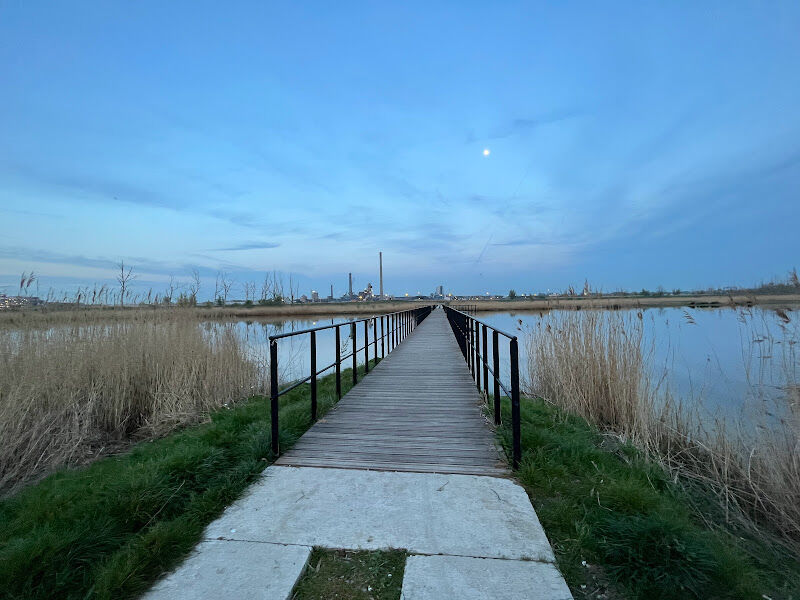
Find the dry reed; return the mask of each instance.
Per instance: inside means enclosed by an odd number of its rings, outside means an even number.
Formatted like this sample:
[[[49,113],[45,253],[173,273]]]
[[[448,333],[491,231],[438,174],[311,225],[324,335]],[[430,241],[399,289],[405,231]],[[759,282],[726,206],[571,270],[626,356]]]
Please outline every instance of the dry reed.
[[[660,462],[680,480],[700,482],[716,494],[728,517],[757,531],[777,533],[778,539],[796,555],[800,557],[800,388],[797,384],[796,330],[792,332],[782,325],[783,338],[774,344],[776,352],[781,352],[786,382],[784,396],[769,398],[756,394],[755,401],[748,403],[747,422],[732,424],[720,418],[700,417],[703,412],[696,398],[682,402],[674,400],[653,362],[652,342],[646,342],[641,312],[567,311],[551,314],[528,331],[528,391],[570,412],[576,413],[604,430],[630,441]]]
[[[45,328],[28,326],[0,328],[0,491],[8,491],[58,466],[83,462],[129,441],[159,436],[179,426],[202,419],[211,409],[264,390],[264,366],[249,353],[231,326],[202,327],[195,319],[176,318],[173,313],[169,318],[153,316],[129,320]]]

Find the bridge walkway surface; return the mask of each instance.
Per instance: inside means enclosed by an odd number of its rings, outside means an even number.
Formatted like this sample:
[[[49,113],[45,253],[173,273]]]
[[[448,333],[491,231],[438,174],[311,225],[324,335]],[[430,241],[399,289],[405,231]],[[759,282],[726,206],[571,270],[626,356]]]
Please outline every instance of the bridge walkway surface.
[[[497,476],[509,475],[507,465],[500,453],[482,410],[483,401],[474,383],[443,310],[434,310],[419,326],[333,408],[276,461],[275,465],[327,467],[413,472],[429,472]]]
[[[435,309],[417,328],[253,484],[244,495],[206,528],[201,542],[178,569],[166,575],[144,596],[146,600],[186,600],[193,598],[252,600],[288,600],[306,569],[313,547],[352,550],[404,549],[407,553],[401,600],[572,600],[570,592],[555,564],[554,554],[525,490],[513,480],[495,444],[493,434],[481,408],[481,400],[442,309]]]

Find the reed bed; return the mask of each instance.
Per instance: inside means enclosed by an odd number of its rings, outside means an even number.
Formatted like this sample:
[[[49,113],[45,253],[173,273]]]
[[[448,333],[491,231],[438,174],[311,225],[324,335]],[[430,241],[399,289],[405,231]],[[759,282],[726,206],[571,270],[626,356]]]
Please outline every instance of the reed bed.
[[[25,325],[0,329],[0,492],[8,492],[60,466],[82,463],[134,441],[157,437],[186,424],[203,420],[210,410],[266,390],[264,365],[245,346],[233,327],[201,325],[195,318],[181,318],[174,313],[168,316],[140,314],[138,318],[45,327]]]
[[[738,423],[706,414],[699,399],[676,400],[664,382],[665,368],[653,364],[652,341],[646,342],[642,312],[589,311],[552,313],[529,330],[526,338],[529,361],[526,386],[529,392],[571,413],[576,413],[605,431],[633,443],[667,468],[677,480],[689,486],[699,484],[713,491],[728,520],[777,540],[800,558],[800,387],[798,383],[797,326],[791,327],[791,318],[784,311],[779,333],[767,331],[746,309],[740,313],[744,333],[743,368],[749,372],[753,344],[770,343],[772,352],[780,352],[784,374],[783,393],[766,398],[755,384]]]

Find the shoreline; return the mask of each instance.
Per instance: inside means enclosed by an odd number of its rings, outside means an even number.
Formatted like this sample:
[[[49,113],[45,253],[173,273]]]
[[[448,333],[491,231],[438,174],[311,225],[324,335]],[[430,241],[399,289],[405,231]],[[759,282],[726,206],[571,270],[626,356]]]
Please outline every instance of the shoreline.
[[[421,300],[408,300],[267,305],[214,307],[144,306],[117,307],[101,306],[43,306],[19,310],[0,311],[0,325],[74,317],[82,314],[94,318],[136,317],[151,314],[166,316],[171,314],[211,320],[260,318],[350,316],[365,316],[395,312],[430,305],[468,306],[473,312],[504,312],[594,309],[613,310],[659,308],[725,308],[761,306],[788,309],[800,304],[800,293],[763,295],[744,294],[730,295],[697,295],[653,297],[631,296],[609,296],[530,298],[461,301]]]

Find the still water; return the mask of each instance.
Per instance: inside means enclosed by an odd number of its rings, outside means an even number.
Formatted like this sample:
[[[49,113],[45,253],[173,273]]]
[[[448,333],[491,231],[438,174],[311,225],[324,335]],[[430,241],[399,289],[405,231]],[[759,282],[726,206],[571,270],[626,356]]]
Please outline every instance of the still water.
[[[685,402],[702,404],[704,410],[718,415],[736,416],[747,402],[773,400],[787,394],[787,386],[796,385],[800,374],[800,312],[800,305],[776,311],[767,307],[706,309],[670,308],[637,309],[618,311],[634,319],[642,314],[643,346],[650,372],[651,382],[660,383],[660,391]],[[540,323],[544,326],[558,318],[558,310],[546,313],[489,313],[481,318],[490,324],[520,336],[520,362],[524,380],[527,371],[526,340],[528,332]]]
[[[800,309],[799,305],[781,311],[763,307],[707,309],[672,308],[654,308],[641,311],[645,351],[654,381],[660,381],[662,390],[683,401],[701,403],[706,411],[734,416],[748,402],[775,398],[786,393],[788,385],[796,384],[800,375],[800,357],[797,351],[800,338]],[[267,363],[269,335],[339,323],[348,324],[352,317],[338,316],[333,319],[239,322],[213,325],[217,327],[233,327],[245,340],[254,357]],[[526,334],[540,323],[544,325],[558,318],[559,311],[541,312],[512,312],[478,313],[478,318],[519,338],[521,376],[525,385],[527,370]],[[282,382],[295,380],[310,374],[309,335],[303,335],[279,340],[279,372]],[[317,332],[317,363],[319,368],[333,362],[335,354],[334,330],[329,329]],[[499,346],[502,378],[508,385],[508,344],[502,336]],[[341,328],[342,354],[350,353],[349,325]],[[358,323],[357,330],[358,345],[363,347],[363,323]],[[639,310],[621,311],[635,317]],[[363,363],[363,350],[358,361]]]

